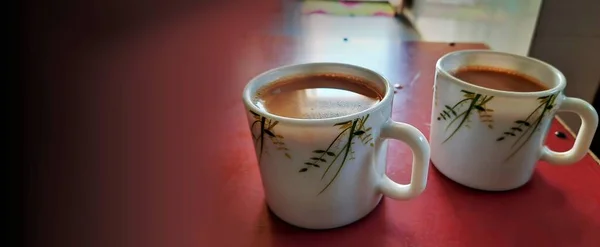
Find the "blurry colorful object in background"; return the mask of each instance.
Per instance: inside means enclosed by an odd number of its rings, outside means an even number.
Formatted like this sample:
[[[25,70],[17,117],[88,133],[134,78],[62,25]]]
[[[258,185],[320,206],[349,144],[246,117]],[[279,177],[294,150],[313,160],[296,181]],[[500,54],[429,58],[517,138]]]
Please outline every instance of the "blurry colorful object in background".
[[[313,14],[338,15],[339,16],[379,16],[394,17],[394,9],[388,2],[366,2],[344,1],[317,1],[312,0],[302,2],[302,14],[308,15]]]

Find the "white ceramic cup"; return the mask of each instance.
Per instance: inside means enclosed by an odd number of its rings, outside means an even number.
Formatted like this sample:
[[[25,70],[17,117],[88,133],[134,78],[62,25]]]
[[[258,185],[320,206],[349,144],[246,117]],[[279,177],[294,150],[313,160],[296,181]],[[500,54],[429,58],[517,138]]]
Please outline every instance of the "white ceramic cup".
[[[252,79],[244,89],[243,98],[256,152],[267,204],[273,213],[286,222],[300,227],[314,229],[325,229],[343,226],[358,220],[369,213],[376,207],[383,195],[400,200],[412,198],[422,193],[426,186],[430,153],[427,141],[423,134],[411,125],[390,120],[392,110],[393,90],[387,80],[377,73],[364,68],[346,64],[330,63],[308,63],[277,68],[266,72]],[[366,110],[341,117],[322,119],[296,119],[272,114],[256,106],[253,101],[257,91],[262,87],[284,77],[321,73],[334,73],[354,76],[368,80],[384,97],[380,102]],[[388,137],[407,143],[413,151],[412,175],[410,184],[397,184],[385,175],[387,144]]]
[[[583,158],[588,150],[594,135],[598,122],[597,113],[591,105],[583,100],[564,96],[563,91],[567,82],[561,72],[549,64],[532,58],[492,51],[469,50],[450,53],[437,60],[430,137],[432,162],[439,171],[454,181],[469,187],[483,190],[498,191],[509,190],[522,186],[531,178],[538,160],[544,160],[557,165],[571,164]],[[470,84],[455,77],[451,73],[464,66],[484,66],[512,70],[534,78],[546,86],[548,90],[533,92],[517,92],[501,91]],[[567,111],[577,113],[581,118],[582,124],[572,149],[566,152],[554,152],[543,145],[552,120],[557,111]]]

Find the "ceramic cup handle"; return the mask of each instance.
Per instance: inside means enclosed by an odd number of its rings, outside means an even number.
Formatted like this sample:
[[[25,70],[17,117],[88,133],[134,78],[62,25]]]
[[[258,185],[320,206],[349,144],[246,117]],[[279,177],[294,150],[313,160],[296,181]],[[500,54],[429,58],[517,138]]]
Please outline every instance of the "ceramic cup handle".
[[[541,159],[557,165],[565,165],[574,163],[582,159],[586,154],[592,142],[598,123],[598,116],[596,111],[590,104],[585,101],[580,99],[566,97],[558,111],[563,111],[572,112],[578,114],[582,120],[581,127],[578,133],[573,147],[569,150],[565,152],[556,152],[551,150],[546,146],[543,147]]]
[[[387,138],[396,139],[406,143],[412,150],[413,158],[411,180],[409,184],[399,184],[393,181],[385,174],[383,176],[379,185],[379,188],[382,194],[393,199],[400,200],[406,200],[420,195],[426,187],[430,156],[430,149],[426,137],[417,129],[410,125],[389,120],[384,125],[382,128],[381,138]]]

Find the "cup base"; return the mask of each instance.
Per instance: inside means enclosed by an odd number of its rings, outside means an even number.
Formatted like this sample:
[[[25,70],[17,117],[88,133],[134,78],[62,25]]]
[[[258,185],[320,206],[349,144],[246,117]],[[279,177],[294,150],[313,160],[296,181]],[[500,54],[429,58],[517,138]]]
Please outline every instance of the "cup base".
[[[531,179],[531,177],[523,182],[515,185],[516,186],[502,187],[487,187],[479,185],[472,183],[460,181],[456,180],[447,174],[444,170],[439,168],[432,160],[432,163],[436,170],[446,177],[454,182],[459,184],[463,186],[478,190],[492,192],[510,191],[513,190],[517,189],[523,186],[528,183]]]
[[[344,221],[329,223],[323,223],[321,222],[313,224],[297,224],[282,217],[267,204],[268,210],[276,217],[286,223],[293,226],[300,228],[314,230],[326,230],[338,228],[346,226],[358,221],[368,216],[381,202],[383,196],[380,196],[376,203],[368,210],[364,213],[353,219]]]

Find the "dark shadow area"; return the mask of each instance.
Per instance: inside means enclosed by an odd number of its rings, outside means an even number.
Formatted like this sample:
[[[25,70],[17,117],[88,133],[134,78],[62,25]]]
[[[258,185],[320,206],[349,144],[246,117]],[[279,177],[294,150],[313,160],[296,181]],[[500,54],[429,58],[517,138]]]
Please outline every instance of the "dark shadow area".
[[[169,123],[187,125],[190,129],[210,129],[199,113],[202,107],[226,94],[206,94],[198,101],[200,93],[207,92],[211,81],[239,81],[229,78],[236,47],[244,40],[238,39],[246,32],[260,31],[264,23],[278,13],[278,0],[261,0],[264,6],[247,1],[129,0],[85,1],[63,0],[53,1],[25,0],[19,12],[19,69],[23,90],[23,149],[25,164],[22,168],[25,179],[25,237],[27,246],[165,246],[168,238],[171,245],[179,246],[176,241],[191,241],[192,237],[182,237],[180,233],[193,228],[180,226],[191,216],[172,215],[185,210],[166,210],[165,204],[176,200],[165,200],[165,196],[179,196],[179,200],[185,202],[201,200],[199,196],[189,199],[182,191],[200,188],[184,184],[198,181],[202,160],[191,161],[203,152],[212,153],[222,146],[218,143],[204,144],[188,136],[193,132],[181,127],[169,127],[151,118],[163,113],[170,116],[157,116]],[[163,140],[176,137],[183,148],[170,149],[178,154],[168,154],[170,145],[161,145]],[[222,104],[220,109],[212,105],[204,113],[212,111],[222,113],[232,104]],[[179,169],[188,169],[169,180],[165,178]],[[181,131],[157,137],[162,131]],[[138,187],[152,192],[147,194],[136,192]],[[186,207],[187,203],[171,203],[175,207]],[[176,193],[163,193],[170,185]],[[213,183],[217,178],[201,180],[207,184]],[[163,227],[170,219],[172,227]],[[186,101],[179,101],[187,91]],[[172,120],[183,116],[186,120]],[[150,158],[153,154],[164,158]],[[158,130],[149,131],[154,125]],[[191,111],[181,114],[182,109]]]

